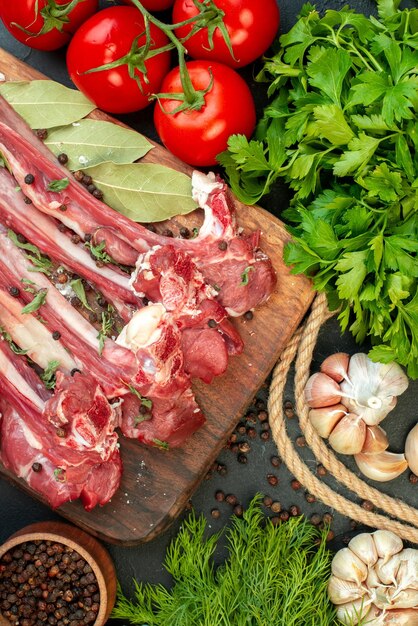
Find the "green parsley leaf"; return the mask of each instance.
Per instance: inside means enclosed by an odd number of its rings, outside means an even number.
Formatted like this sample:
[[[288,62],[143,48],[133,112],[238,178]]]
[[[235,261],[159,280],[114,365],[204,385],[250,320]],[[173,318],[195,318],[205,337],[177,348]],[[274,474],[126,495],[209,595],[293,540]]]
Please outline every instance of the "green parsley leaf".
[[[21,313],[24,314],[32,313],[36,311],[45,303],[47,295],[47,289],[40,289],[36,294],[32,300],[32,301],[22,308]]]
[[[65,177],[65,178],[51,181],[47,186],[47,190],[50,191],[55,192],[59,192],[64,190],[68,187],[69,183],[70,183],[69,178]]]

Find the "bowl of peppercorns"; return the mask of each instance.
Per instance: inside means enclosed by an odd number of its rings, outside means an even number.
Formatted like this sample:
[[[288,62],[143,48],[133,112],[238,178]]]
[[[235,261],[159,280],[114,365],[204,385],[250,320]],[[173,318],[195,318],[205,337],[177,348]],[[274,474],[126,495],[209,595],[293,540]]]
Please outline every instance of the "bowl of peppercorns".
[[[25,527],[10,537],[0,548],[0,624],[15,626],[101,626],[105,624],[114,605],[116,593],[116,576],[113,563],[106,549],[92,536],[78,528],[62,522],[40,522]]]

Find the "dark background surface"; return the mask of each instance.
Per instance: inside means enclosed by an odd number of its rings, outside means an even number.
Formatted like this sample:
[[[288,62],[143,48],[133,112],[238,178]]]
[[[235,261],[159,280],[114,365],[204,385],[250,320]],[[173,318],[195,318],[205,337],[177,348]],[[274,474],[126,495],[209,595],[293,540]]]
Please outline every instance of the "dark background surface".
[[[291,486],[292,476],[283,462],[278,469],[270,461],[276,454],[275,445],[271,438],[265,441],[260,436],[266,426],[263,421],[269,381],[266,382],[240,423],[256,430],[256,436],[252,438],[237,432],[238,442],[249,442],[250,448],[243,458],[227,445],[218,459],[219,466],[211,469],[192,499],[192,504],[196,511],[206,516],[210,530],[217,531],[225,524],[233,513],[233,507],[225,502],[216,502],[215,493],[220,489],[226,494],[234,494],[244,508],[256,493],[262,493],[281,503],[282,510],[289,510],[294,504],[308,517],[329,513],[333,515],[332,531],[338,537],[347,533],[352,527],[351,521],[318,502],[307,502],[305,489],[293,490]],[[113,558],[120,583],[127,594],[132,592],[132,579],[169,584],[170,580],[164,569],[163,564],[166,547],[177,531],[183,517],[182,515],[166,533],[150,543],[134,547],[107,546]],[[58,513],[53,512],[4,480],[0,480],[0,544],[24,525],[42,520],[61,519]],[[0,46],[53,79],[71,86],[65,65],[65,50],[47,53],[30,49],[14,40],[0,24]],[[403,451],[406,434],[418,418],[417,381],[400,397],[397,407],[384,422],[393,451]],[[316,369],[325,356],[341,350],[352,353],[362,350],[367,351],[367,346],[358,347],[348,334],[342,336],[337,322],[331,319],[321,330],[312,367]],[[409,472],[405,473],[396,480],[379,486],[385,492],[405,499],[410,505],[418,506],[417,488],[409,480]],[[147,136],[157,140],[152,123],[152,107],[144,111],[120,118]],[[286,32],[294,23],[298,12],[303,4],[302,0],[281,0],[281,33]],[[264,87],[253,80],[258,65],[245,68],[241,72],[251,87],[259,113],[265,101]],[[279,188],[261,204],[278,216],[287,205],[288,195],[285,189]],[[350,5],[367,14],[376,13],[374,1],[358,0]],[[328,8],[339,9],[347,4],[344,0],[318,1],[315,6],[321,10]],[[289,430],[295,440],[299,433],[296,415],[289,418]],[[285,398],[288,408],[293,403],[292,380],[288,380]],[[307,448],[301,452],[308,465],[315,467],[316,461]],[[269,485],[267,474],[274,474],[279,479],[276,486]],[[324,480],[340,492],[333,478],[325,475]],[[344,461],[356,472],[352,459],[345,457]],[[213,509],[219,510],[219,517],[214,517]],[[122,622],[109,620],[109,624],[119,624]],[[273,515],[272,511],[266,508],[266,514]]]

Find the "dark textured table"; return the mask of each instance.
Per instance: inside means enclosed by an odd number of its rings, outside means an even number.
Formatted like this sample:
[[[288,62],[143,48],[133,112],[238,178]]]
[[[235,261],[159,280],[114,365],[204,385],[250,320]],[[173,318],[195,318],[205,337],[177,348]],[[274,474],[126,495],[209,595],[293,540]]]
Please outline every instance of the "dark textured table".
[[[239,442],[249,442],[245,454],[227,445],[191,500],[196,511],[204,513],[208,520],[209,528],[216,532],[225,524],[233,513],[233,507],[225,502],[217,502],[214,492],[221,490],[226,494],[234,494],[244,508],[257,492],[270,496],[274,501],[280,502],[282,510],[289,510],[294,504],[308,517],[329,513],[333,515],[332,529],[336,536],[346,533],[351,529],[351,521],[316,501],[308,502],[305,489],[294,490],[291,485],[292,477],[283,462],[277,468],[275,457],[277,452],[266,425],[265,416],[268,385],[267,380],[238,426],[237,437]],[[169,578],[162,566],[166,548],[181,523],[182,515],[166,533],[150,543],[134,547],[107,546],[114,560],[118,577],[125,592],[130,594],[133,577],[140,581],[169,583]],[[60,519],[59,513],[52,511],[4,480],[0,480],[0,543],[26,524],[42,520]],[[49,53],[32,50],[14,40],[4,28],[0,25],[0,46],[56,81],[70,85],[65,65],[65,50]],[[384,422],[394,451],[403,451],[406,434],[417,418],[417,400],[418,384],[414,382],[400,399],[392,417]],[[342,336],[336,320],[330,320],[321,330],[317,346],[314,367],[327,355],[340,350],[351,353],[362,351],[348,334]],[[418,503],[417,486],[410,484],[407,471],[400,478],[382,486],[385,492],[405,499],[415,507]],[[121,117],[124,121],[151,138],[158,140],[152,124],[152,107],[139,113]],[[286,32],[294,22],[298,11],[303,4],[302,0],[282,0],[280,4],[281,12],[281,32]],[[262,205],[278,216],[286,206],[288,198],[285,190],[279,189]],[[253,80],[254,67],[247,67],[242,72],[255,96],[260,111],[264,101],[264,89]],[[317,9],[331,8],[340,9],[346,4],[345,0],[317,1]],[[369,14],[376,10],[374,1],[358,0],[351,5]],[[289,418],[289,430],[295,439],[298,435],[297,416]],[[289,405],[293,404],[292,379],[287,384],[285,398]],[[255,438],[242,433],[245,426],[255,429]],[[270,484],[267,477],[270,473],[279,479],[276,485]],[[334,489],[340,490],[332,478],[324,477]],[[315,461],[306,450],[306,461],[312,465]],[[272,515],[271,510],[266,509],[267,514]],[[109,624],[121,622],[109,620]]]

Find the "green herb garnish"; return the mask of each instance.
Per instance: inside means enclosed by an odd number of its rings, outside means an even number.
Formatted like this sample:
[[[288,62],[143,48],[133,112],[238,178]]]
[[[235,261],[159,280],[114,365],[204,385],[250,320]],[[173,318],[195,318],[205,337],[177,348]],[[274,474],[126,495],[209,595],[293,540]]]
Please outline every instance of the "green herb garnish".
[[[100,356],[102,354],[105,342],[105,338],[109,336],[113,329],[113,320],[112,315],[114,311],[113,307],[109,304],[106,311],[102,311],[101,318],[101,327],[97,336],[99,342],[99,346],[98,351]]]
[[[10,348],[15,354],[20,355],[24,355],[28,353],[28,350],[25,350],[19,347],[13,340],[12,336],[8,333],[4,327],[0,326],[0,334],[3,339],[7,342]]]
[[[47,190],[50,191],[55,192],[59,192],[64,190],[68,187],[69,183],[70,183],[69,178],[65,177],[65,178],[51,181],[47,186]]]
[[[141,395],[137,389],[132,385],[128,383],[125,383],[129,389],[132,394],[136,396],[140,400],[142,405],[151,410],[153,405],[152,400],[151,400]]]
[[[94,245],[90,242],[85,242],[84,244],[94,258],[106,264],[110,263],[114,263],[114,261],[110,255],[105,250],[106,243],[107,242],[103,241],[98,244]]]
[[[326,590],[330,571],[331,555],[325,544],[328,529],[320,531],[303,518],[291,518],[288,522],[275,526],[266,518],[261,509],[261,496],[256,496],[241,518],[234,517],[225,531],[228,555],[225,561],[216,568],[214,558],[222,533],[207,535],[207,523],[203,516],[197,518],[193,511],[183,523],[179,532],[167,550],[165,568],[173,578],[171,590],[159,585],[134,582],[135,594],[132,600],[126,598],[119,585],[117,600],[112,616],[134,624],[154,626],[271,626],[281,624],[292,626],[329,626],[334,623],[335,611],[328,599]]]
[[[152,443],[157,447],[164,450],[169,450],[169,443],[156,438],[154,438],[153,440],[152,438]]]
[[[70,280],[70,285],[76,295],[80,300],[85,308],[86,308],[91,311],[93,310],[88,301],[87,298],[83,283],[81,279],[75,279],[71,281]]]
[[[284,257],[294,273],[304,273],[311,277],[316,289],[327,293],[330,309],[340,308],[339,319],[342,330],[349,329],[360,344],[368,337],[372,344],[371,358],[385,362],[396,361],[405,366],[410,377],[418,378],[418,192],[418,123],[417,119],[418,67],[417,29],[418,9],[399,9],[400,0],[377,0],[379,19],[369,18],[346,7],[339,10],[327,10],[322,17],[310,3],[304,6],[295,27],[281,37],[279,53],[267,60],[258,80],[268,83],[269,102],[252,141],[237,135],[230,138],[228,151],[219,156],[234,192],[246,203],[254,203],[271,190],[275,181],[283,179],[294,192],[290,208],[282,214],[293,237],[285,248]]]
[[[26,314],[31,313],[36,311],[45,303],[47,295],[47,289],[40,289],[36,294],[30,303],[23,307],[21,311],[22,314]]]
[[[60,365],[60,361],[56,360],[49,361],[47,366],[44,370],[40,377],[44,384],[47,389],[54,389],[56,382],[56,371]]]
[[[63,468],[57,467],[53,472],[55,479],[58,482],[65,482],[66,480],[65,471]]]
[[[241,275],[241,279],[240,286],[244,286],[248,285],[249,281],[249,275],[250,271],[254,270],[254,267],[252,266],[247,266]]]
[[[14,244],[17,247],[31,254],[27,254],[27,257],[33,265],[34,267],[29,266],[28,271],[38,271],[51,276],[53,264],[47,256],[43,255],[37,246],[29,242],[21,242],[15,232],[11,230],[8,230],[8,236]]]

